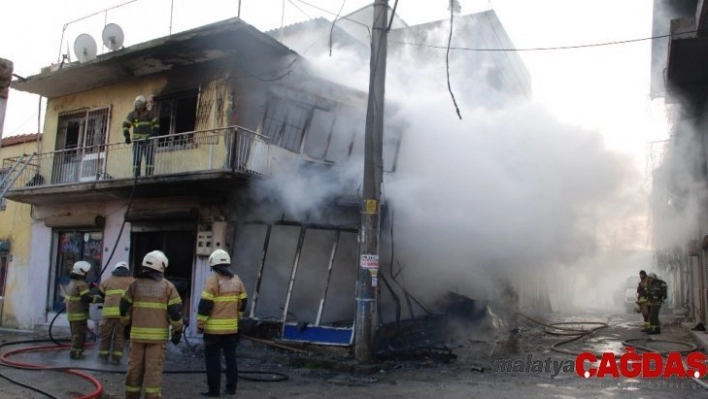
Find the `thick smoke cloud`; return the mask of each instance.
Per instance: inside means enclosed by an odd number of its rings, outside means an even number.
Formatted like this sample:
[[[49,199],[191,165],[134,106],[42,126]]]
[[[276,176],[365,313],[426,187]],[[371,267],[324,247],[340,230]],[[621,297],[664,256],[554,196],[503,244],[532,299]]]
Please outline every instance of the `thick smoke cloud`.
[[[404,130],[396,174],[386,174],[383,190],[385,201],[393,208],[396,257],[406,267],[401,276],[409,290],[431,301],[451,290],[478,298],[497,294],[494,282],[509,281],[518,286],[525,273],[547,273],[587,262],[616,238],[619,229],[646,228],[641,217],[646,204],[642,196],[638,172],[629,158],[606,149],[600,133],[560,123],[539,104],[522,96],[509,96],[488,83],[488,68],[466,69],[452,61],[451,82],[457,96],[463,119],[458,119],[447,91],[443,51],[427,65],[400,58],[388,61],[386,101],[396,113],[386,115]],[[268,194],[290,204],[291,211],[301,214],[315,208],[331,197],[351,189],[351,183],[361,178],[361,167],[354,161],[339,175],[298,175],[293,173],[274,177],[268,185]],[[335,47],[333,55],[310,59],[323,78],[368,91],[368,60],[357,59],[352,52]]]

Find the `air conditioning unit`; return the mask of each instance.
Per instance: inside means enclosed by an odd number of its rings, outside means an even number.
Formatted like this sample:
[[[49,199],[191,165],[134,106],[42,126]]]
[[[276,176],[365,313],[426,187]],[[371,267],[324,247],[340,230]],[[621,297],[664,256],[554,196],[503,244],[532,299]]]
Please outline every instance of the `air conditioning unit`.
[[[84,182],[89,181],[93,181],[97,180],[99,175],[103,172],[103,165],[105,158],[105,153],[103,152],[97,153],[87,154],[83,156],[81,161],[79,173],[79,181]]]

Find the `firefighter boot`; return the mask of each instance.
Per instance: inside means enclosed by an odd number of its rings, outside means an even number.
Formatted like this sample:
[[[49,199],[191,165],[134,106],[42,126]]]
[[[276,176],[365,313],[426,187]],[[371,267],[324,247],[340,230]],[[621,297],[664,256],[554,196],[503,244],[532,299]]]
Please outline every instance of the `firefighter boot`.
[[[657,327],[652,327],[650,331],[647,332],[648,335],[654,335],[661,334],[660,327],[656,326]]]
[[[652,329],[650,329],[650,324],[649,322],[645,322],[644,325],[643,330],[642,328],[641,332],[648,332]]]

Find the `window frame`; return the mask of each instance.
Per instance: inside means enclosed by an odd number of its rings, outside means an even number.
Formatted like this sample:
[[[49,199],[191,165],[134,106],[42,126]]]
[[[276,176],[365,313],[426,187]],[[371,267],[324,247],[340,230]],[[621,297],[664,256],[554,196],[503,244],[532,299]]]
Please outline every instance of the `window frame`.
[[[156,152],[166,152],[193,149],[198,147],[197,141],[193,134],[188,133],[196,131],[201,101],[201,92],[198,88],[194,88],[152,98],[154,102],[153,107],[157,107],[156,111],[160,122],[160,127],[162,131],[162,111],[161,107],[165,104],[170,104],[169,126],[166,134],[161,133],[157,138],[155,148]],[[194,112],[194,124],[191,130],[183,132],[175,133],[178,108],[174,106],[176,101],[194,97],[196,101]],[[174,140],[174,135],[182,135],[179,140]]]

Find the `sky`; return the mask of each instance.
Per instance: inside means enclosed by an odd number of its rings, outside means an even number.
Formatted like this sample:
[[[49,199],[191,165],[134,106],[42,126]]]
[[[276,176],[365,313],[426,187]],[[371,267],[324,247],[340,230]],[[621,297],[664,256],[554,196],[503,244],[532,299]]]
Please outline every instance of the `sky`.
[[[666,125],[662,105],[658,102],[652,103],[648,98],[649,81],[650,41],[578,50],[523,52],[522,57],[531,75],[535,100],[541,102],[561,121],[601,131],[609,147],[638,154],[638,164],[642,165],[646,142],[665,138]],[[48,2],[40,0],[13,1],[4,5],[6,15],[10,16],[0,27],[0,56],[14,61],[16,75],[25,76],[38,74],[40,69],[58,60],[60,52],[65,53],[79,34],[88,33],[96,39],[101,54],[101,31],[106,22],[118,23],[124,30],[127,46],[238,15],[238,0],[137,0],[105,12],[99,11],[125,3],[120,1],[72,0]],[[620,2],[608,0],[460,0],[463,15],[494,8],[516,48],[556,46],[603,42],[651,36],[652,2],[644,0],[624,0]],[[241,18],[260,29],[265,30],[320,16],[330,19],[335,17],[298,0],[241,0]],[[4,130],[4,136],[35,132],[37,128],[38,97],[12,90]],[[409,25],[449,18],[446,0],[401,0],[396,11]],[[341,9],[344,15],[371,2],[366,0],[310,0],[306,2],[336,14]],[[62,39],[62,25],[98,12],[95,16],[68,25]]]
[[[498,112],[472,107],[463,108],[464,122],[456,121],[448,95],[422,84],[414,107],[410,107],[409,121],[418,119],[406,145],[422,157],[408,159],[409,173],[399,173],[386,192],[399,205],[401,248],[408,246],[409,262],[420,259],[419,271],[440,259],[441,250],[460,255],[446,258],[461,274],[449,274],[451,281],[468,277],[470,259],[486,266],[499,262],[533,266],[574,259],[591,249],[585,247],[598,219],[605,224],[606,235],[619,234],[627,241],[646,245],[641,215],[635,215],[645,199],[621,190],[631,174],[617,156],[629,157],[637,175],[648,184],[647,143],[667,138],[667,124],[662,102],[649,100],[650,40],[635,43],[572,50],[520,52],[532,80],[534,101],[530,107],[511,107]],[[30,76],[59,59],[80,33],[89,33],[99,42],[104,23],[118,23],[123,29],[127,46],[238,15],[238,0],[139,0],[68,26],[61,39],[64,24],[121,2],[88,0],[42,1],[9,1],[4,10],[12,17],[0,26],[0,56],[14,61],[16,75]],[[516,48],[563,46],[651,37],[652,2],[644,0],[460,0],[463,15],[493,8]],[[262,31],[316,17],[335,17],[298,0],[241,0],[241,18]],[[37,131],[38,96],[11,90],[4,136]],[[450,18],[446,0],[400,0],[396,12],[409,25]],[[372,2],[364,0],[305,0],[333,14],[346,14]],[[455,172],[437,174],[430,171],[445,171],[453,166],[465,171],[466,184],[462,188]],[[433,140],[424,133],[444,128],[451,140]],[[431,247],[420,245],[420,231],[427,231],[423,241],[436,247],[435,252],[417,253]],[[454,192],[441,207],[441,199],[429,192]],[[443,220],[446,225],[433,233],[428,226]],[[388,76],[391,82],[401,80],[392,66]],[[427,115],[454,115],[447,119],[426,118]],[[444,79],[436,70],[429,75]],[[612,260],[601,265],[612,269]],[[588,263],[588,267],[595,270],[599,264]],[[421,158],[426,168],[418,170]]]

